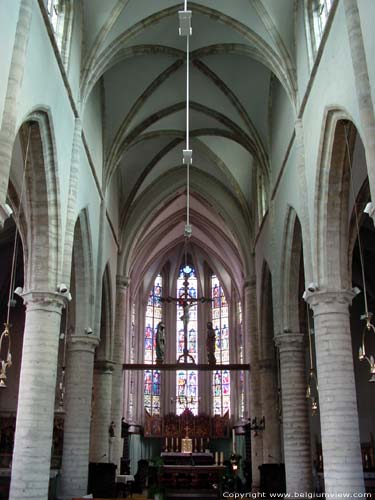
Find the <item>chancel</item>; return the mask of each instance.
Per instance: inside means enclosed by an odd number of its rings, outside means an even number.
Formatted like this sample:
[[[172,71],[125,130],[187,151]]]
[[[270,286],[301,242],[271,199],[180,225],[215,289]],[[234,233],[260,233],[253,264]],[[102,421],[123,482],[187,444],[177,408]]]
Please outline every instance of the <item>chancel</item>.
[[[268,497],[272,493],[301,498],[323,493],[332,498],[357,498],[375,492],[375,169],[375,70],[373,25],[375,1],[363,0],[1,0],[0,13],[0,500],[67,500],[119,498],[177,500],[218,499],[244,493]]]

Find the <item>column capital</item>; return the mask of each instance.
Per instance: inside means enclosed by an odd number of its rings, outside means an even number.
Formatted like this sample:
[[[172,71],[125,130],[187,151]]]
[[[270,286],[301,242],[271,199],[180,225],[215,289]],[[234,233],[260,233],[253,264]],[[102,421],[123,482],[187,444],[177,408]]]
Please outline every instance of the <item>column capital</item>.
[[[68,348],[70,352],[89,352],[94,353],[95,349],[99,343],[99,339],[95,336],[83,335],[76,335],[72,334],[68,339]]]
[[[275,344],[280,350],[284,352],[289,351],[300,351],[304,349],[305,335],[302,333],[283,333],[275,336],[274,339]]]
[[[130,277],[126,276],[118,275],[116,277],[116,286],[119,288],[128,288],[130,285],[131,280]]]
[[[63,295],[57,292],[34,290],[30,290],[21,294],[23,299],[24,303],[28,309],[34,308],[35,309],[42,308],[44,309],[48,307],[58,309],[60,309],[66,306],[67,300]]]
[[[332,309],[333,306],[345,306],[346,308],[350,305],[352,301],[355,296],[355,292],[350,289],[341,289],[337,290],[320,290],[312,292],[313,291],[306,290],[305,295],[305,300],[313,309],[315,313],[317,309],[322,307],[327,308],[327,312]]]
[[[2,229],[6,220],[9,218],[12,213],[12,211],[11,207],[7,204],[0,203],[0,229]]]
[[[110,374],[112,374],[113,371],[115,366],[115,363],[111,361],[107,360],[96,360],[94,364],[94,367],[95,371]]]

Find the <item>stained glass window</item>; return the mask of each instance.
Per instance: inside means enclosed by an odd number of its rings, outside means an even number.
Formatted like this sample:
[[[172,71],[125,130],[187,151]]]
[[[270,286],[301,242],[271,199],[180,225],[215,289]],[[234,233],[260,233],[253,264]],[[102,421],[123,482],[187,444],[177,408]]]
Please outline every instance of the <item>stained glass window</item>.
[[[242,305],[239,300],[237,310],[239,327],[240,343],[240,363],[244,363],[244,357],[243,334],[242,311]],[[240,417],[244,417],[245,409],[245,374],[242,369],[240,372],[240,391],[239,414]]]
[[[212,321],[215,332],[215,356],[218,364],[229,364],[229,323],[228,306],[224,292],[217,276],[213,275],[211,279],[212,315]],[[213,374],[212,378],[213,392],[213,414],[223,415],[230,410],[230,374],[228,370],[216,370]]]
[[[162,319],[162,304],[161,300],[162,292],[162,278],[159,274],[154,281],[154,285],[149,294],[146,311],[145,322],[144,349],[144,363],[155,364],[156,360],[156,337],[157,325]],[[144,406],[150,415],[160,415],[160,370],[155,370],[149,369],[144,372]]]
[[[197,280],[194,268],[187,266],[180,268],[177,284],[177,293],[180,300],[177,304],[177,340],[176,344],[177,353],[177,357],[184,355],[184,324],[183,320],[184,314],[184,299],[197,298]],[[176,397],[176,414],[180,415],[188,407],[196,416],[198,413],[198,374],[196,370],[178,370],[176,377],[177,392]],[[197,304],[189,306],[189,319],[187,327],[187,343],[188,353],[197,364],[198,361],[197,344],[198,340],[197,329]],[[188,358],[188,362],[192,362],[191,358]]]

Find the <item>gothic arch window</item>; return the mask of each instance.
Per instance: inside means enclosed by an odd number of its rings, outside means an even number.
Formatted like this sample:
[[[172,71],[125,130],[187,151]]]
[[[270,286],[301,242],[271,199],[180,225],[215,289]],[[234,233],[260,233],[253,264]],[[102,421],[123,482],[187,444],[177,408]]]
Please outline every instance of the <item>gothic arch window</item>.
[[[213,327],[215,331],[215,356],[217,364],[229,364],[229,356],[230,352],[229,339],[229,317],[228,304],[223,289],[217,276],[212,274],[211,279],[211,290],[212,306],[211,310]],[[223,415],[230,410],[230,371],[225,370],[214,370],[212,377],[212,390],[213,394],[212,401],[212,413],[216,415]]]
[[[238,301],[237,306],[237,314],[238,328],[240,340],[239,345],[239,359],[240,363],[245,363],[244,354],[243,329],[242,310],[242,306],[241,301]],[[244,418],[245,412],[245,373],[242,369],[239,374],[239,416]]]
[[[162,288],[163,282],[162,277],[159,273],[155,279],[152,289],[150,291],[146,308],[144,340],[144,362],[148,364],[156,364],[156,336],[157,326],[163,318],[163,311],[161,299],[162,295]],[[144,407],[150,415],[160,415],[160,410],[161,389],[160,384],[161,375],[160,370],[149,370],[144,371],[143,389],[144,397]]]
[[[198,374],[197,370],[178,370],[176,376],[176,414],[179,415],[188,407],[194,415],[198,415]],[[191,266],[181,266],[177,281],[177,297],[182,299],[186,298],[185,285],[185,279],[187,280],[188,296],[195,298],[197,297],[197,279],[195,269]],[[189,318],[187,336],[187,347],[190,355],[194,360],[198,364],[198,309],[196,303],[189,308]],[[176,347],[177,357],[184,355],[184,321],[183,323],[184,309],[181,301],[177,302]]]
[[[310,37],[310,43],[312,51],[312,59],[314,58],[320,44],[330,12],[334,2],[334,0],[309,0],[307,6],[308,4],[308,10],[307,15],[309,24],[308,29]]]
[[[59,49],[62,61],[65,68],[67,68],[71,37],[72,33],[73,7],[71,0],[46,0],[46,7],[49,18],[55,37],[56,42]]]

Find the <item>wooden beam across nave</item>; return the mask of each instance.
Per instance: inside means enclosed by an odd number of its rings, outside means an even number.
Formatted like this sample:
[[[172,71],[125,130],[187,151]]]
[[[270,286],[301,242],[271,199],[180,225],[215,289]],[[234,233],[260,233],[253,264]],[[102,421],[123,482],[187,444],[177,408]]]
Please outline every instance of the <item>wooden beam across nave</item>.
[[[218,370],[221,371],[225,370],[230,371],[250,371],[250,364],[217,364],[213,365],[209,364],[181,363],[169,363],[156,364],[128,363],[123,365],[123,370],[152,370],[169,371],[186,370],[209,371],[214,371]]]

